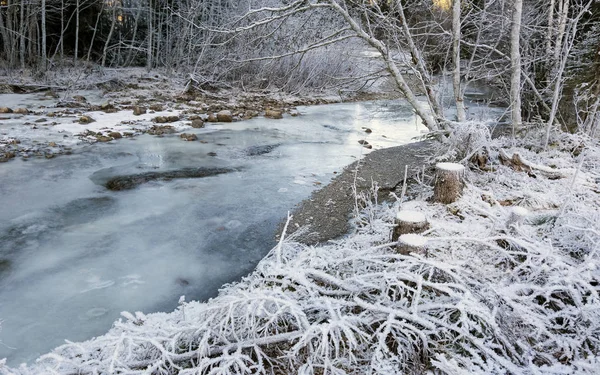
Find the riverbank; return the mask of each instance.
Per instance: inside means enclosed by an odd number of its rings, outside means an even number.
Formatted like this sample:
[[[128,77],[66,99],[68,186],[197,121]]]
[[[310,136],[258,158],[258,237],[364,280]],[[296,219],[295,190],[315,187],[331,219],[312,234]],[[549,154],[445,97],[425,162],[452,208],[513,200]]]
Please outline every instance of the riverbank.
[[[205,303],[180,301],[180,307],[171,313],[125,313],[108,333],[86,342],[65,344],[29,367],[17,369],[0,368],[2,374],[76,373],[103,372],[188,374],[211,371],[268,374],[275,372],[297,373],[304,370],[355,373],[417,373],[431,371],[447,374],[475,373],[480,374],[557,374],[561,373],[594,374],[600,364],[600,270],[600,145],[597,139],[556,133],[547,152],[533,146],[542,132],[534,132],[514,143],[509,139],[473,139],[474,151],[485,145],[486,153],[470,162],[464,159],[467,183],[460,200],[448,205],[430,202],[433,177],[427,168],[408,188],[406,198],[378,205],[370,199],[358,199],[362,207],[350,235],[313,247],[287,239],[274,248],[253,273],[239,283],[225,286],[217,297]],[[426,217],[430,227],[423,235],[426,240],[422,253],[400,254],[390,236],[398,209],[418,211]],[[435,152],[439,160],[464,149],[465,140],[456,138],[446,148]],[[483,128],[472,125],[464,134],[484,134]],[[521,163],[506,161],[504,154]]]
[[[400,146],[374,151],[347,167],[325,187],[314,192],[311,197],[301,202],[292,213],[292,218],[288,225],[288,235],[293,235],[294,240],[306,244],[314,244],[323,243],[340,237],[349,233],[351,229],[351,213],[357,214],[363,208],[358,197],[368,196],[378,201],[389,200],[393,194],[401,197],[404,180],[412,180],[413,176],[419,173],[429,161],[435,146],[434,142],[418,142]],[[281,223],[279,233],[284,229]]]
[[[260,116],[275,120],[280,119],[284,116],[299,116],[297,106],[326,104],[357,101],[398,98],[399,94],[392,92],[312,93],[304,96],[265,91],[257,92],[246,92],[242,90],[224,89],[213,92],[191,88],[184,81],[158,74],[148,75],[145,71],[132,69],[127,74],[111,76],[94,75],[76,82],[63,82],[59,80],[51,84],[37,84],[30,80],[16,81],[8,77],[0,78],[0,93],[4,94],[0,112],[0,162],[6,162],[16,158],[27,160],[33,158],[52,158],[63,155],[71,155],[76,149],[89,144],[115,142],[145,134],[160,136],[176,133],[181,135],[183,141],[195,141],[185,131],[221,123],[245,121]]]

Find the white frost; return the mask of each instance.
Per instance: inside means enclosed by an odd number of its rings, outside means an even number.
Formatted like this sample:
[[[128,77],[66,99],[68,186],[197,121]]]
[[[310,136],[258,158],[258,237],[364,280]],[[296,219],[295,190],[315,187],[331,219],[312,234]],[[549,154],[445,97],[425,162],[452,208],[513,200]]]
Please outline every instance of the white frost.
[[[459,172],[464,170],[465,169],[463,165],[457,163],[441,162],[443,163],[438,163],[436,164],[436,168],[441,170]]]
[[[423,247],[427,245],[428,239],[425,237],[421,235],[415,234],[405,234],[400,236],[398,240],[399,242],[408,246],[415,247]]]
[[[410,210],[401,210],[396,214],[396,218],[400,221],[410,223],[422,223],[426,221],[426,216],[421,212]]]

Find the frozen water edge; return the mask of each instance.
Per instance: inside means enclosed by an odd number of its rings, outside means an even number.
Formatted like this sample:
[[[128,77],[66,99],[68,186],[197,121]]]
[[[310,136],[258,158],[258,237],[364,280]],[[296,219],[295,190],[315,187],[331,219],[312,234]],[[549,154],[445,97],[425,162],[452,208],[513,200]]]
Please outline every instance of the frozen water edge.
[[[300,108],[303,116],[278,120],[256,119],[228,124],[207,125],[208,129],[188,129],[207,143],[181,141],[176,133],[160,138],[147,135],[74,149],[73,155],[52,159],[15,160],[0,166],[0,224],[0,252],[11,266],[0,275],[0,317],[2,321],[0,356],[7,357],[11,365],[32,359],[69,339],[79,341],[104,333],[123,310],[151,312],[172,310],[181,294],[203,300],[213,296],[222,285],[250,272],[271,246],[269,242],[280,218],[319,185],[326,184],[336,171],[368,152],[357,140],[368,139],[375,149],[408,142],[424,128],[416,126],[411,110],[400,102],[358,103]],[[109,176],[183,168],[197,165],[220,167],[244,166],[243,171],[211,178],[151,182],[132,191],[109,192],[96,183]],[[89,126],[107,126],[118,117],[92,114],[100,120],[87,126],[69,123],[62,125],[65,132]],[[263,144],[278,145],[264,155],[248,156],[247,149]],[[38,129],[28,132],[32,140],[49,140],[51,136]],[[367,135],[362,127],[369,127],[373,132]]]

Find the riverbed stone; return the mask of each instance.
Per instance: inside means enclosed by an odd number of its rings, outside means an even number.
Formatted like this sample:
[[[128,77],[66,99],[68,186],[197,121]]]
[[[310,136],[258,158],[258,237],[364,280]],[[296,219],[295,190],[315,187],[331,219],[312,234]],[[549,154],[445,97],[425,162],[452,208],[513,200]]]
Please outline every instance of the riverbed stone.
[[[134,106],[133,109],[133,115],[138,116],[146,113],[147,111],[146,107],[142,106]]]
[[[113,138],[108,136],[101,135],[97,135],[96,138],[98,142],[108,142],[113,140]]]
[[[6,114],[9,113],[13,113],[13,110],[11,108],[5,107],[0,107],[0,113]]]
[[[230,110],[222,110],[217,113],[217,120],[220,122],[232,122],[233,120],[233,116]]]
[[[182,133],[181,135],[180,133],[180,138],[181,138],[186,141],[193,141],[197,140],[197,136],[194,134],[186,133]]]
[[[111,137],[114,139],[120,139],[122,138],[122,134],[120,132],[114,131],[112,132],[110,132],[109,135]]]
[[[114,191],[132,189],[146,182],[157,180],[170,180],[182,178],[200,178],[233,172],[240,169],[226,168],[218,168],[201,167],[197,168],[185,168],[177,170],[157,172],[148,172],[139,174],[113,177],[104,184],[106,188]]]
[[[191,123],[192,128],[202,128],[206,125],[204,125],[204,121],[201,119],[193,119]]]
[[[159,112],[164,110],[164,106],[161,104],[160,104],[154,103],[156,104],[151,104],[149,107],[150,110],[154,111]]]
[[[0,163],[2,162],[6,162],[15,157],[16,155],[14,152],[10,151],[6,151],[4,152],[0,152]]]
[[[155,125],[148,129],[148,134],[154,135],[158,135],[171,134],[176,132],[175,128],[173,126],[169,125],[165,125],[161,126],[159,125]]]
[[[175,115],[171,116],[158,116],[153,119],[154,122],[159,123],[168,123],[175,122],[180,120],[179,116]]]
[[[276,109],[272,109],[268,108],[270,109],[266,109],[265,113],[265,117],[273,119],[282,119],[283,117],[282,115],[284,111]]]
[[[91,116],[86,115],[82,115],[78,120],[80,124],[87,124],[91,123],[95,121]]]

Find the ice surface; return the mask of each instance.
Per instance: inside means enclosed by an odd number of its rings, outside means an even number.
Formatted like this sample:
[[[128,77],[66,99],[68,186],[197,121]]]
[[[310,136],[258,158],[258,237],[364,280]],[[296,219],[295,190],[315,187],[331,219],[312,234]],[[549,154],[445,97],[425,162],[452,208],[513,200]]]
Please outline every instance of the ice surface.
[[[148,135],[74,148],[73,155],[48,159],[15,160],[0,165],[0,287],[0,358],[7,357],[9,366],[31,360],[68,340],[81,341],[106,332],[122,311],[171,311],[184,293],[188,300],[212,298],[224,283],[234,281],[250,271],[272,246],[276,226],[296,204],[309,195],[318,185],[327,183],[340,169],[370,151],[360,145],[357,140],[366,139],[375,149],[409,142],[424,129],[415,119],[409,106],[401,102],[384,101],[376,103],[357,103],[299,108],[302,116],[273,120],[260,118],[228,124],[209,124],[203,129],[186,129],[198,136],[199,142],[182,142],[177,134],[158,137]],[[133,190],[114,192],[107,190],[101,183],[114,176],[201,166],[238,168],[237,172],[206,178],[148,182]],[[83,128],[93,129],[116,125],[129,114],[100,114],[95,112],[91,115],[99,121],[86,126],[74,123],[70,118],[47,130],[21,125],[27,116],[0,123],[0,131],[6,136],[19,131],[42,143]],[[278,145],[260,155],[248,155],[248,147]],[[372,133],[366,134],[363,127],[371,129]]]

